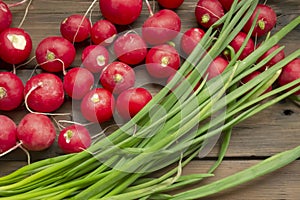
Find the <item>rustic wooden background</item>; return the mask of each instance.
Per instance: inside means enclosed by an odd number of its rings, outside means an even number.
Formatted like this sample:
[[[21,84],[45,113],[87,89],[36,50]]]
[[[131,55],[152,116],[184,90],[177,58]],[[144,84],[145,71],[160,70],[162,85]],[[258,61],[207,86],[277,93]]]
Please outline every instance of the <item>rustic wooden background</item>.
[[[300,145],[300,107],[287,100],[285,100],[269,108],[235,127],[226,157],[219,169],[217,169],[214,178],[210,178],[201,183],[201,185],[234,173],[252,165],[274,154]],[[255,199],[259,200],[272,199],[284,199],[295,200],[300,199],[300,159],[293,163],[275,172],[248,183],[205,199],[214,200],[219,199],[226,200]],[[59,35],[59,24],[63,19],[71,14],[83,14],[90,4],[92,0],[67,0],[63,1],[55,0],[35,0],[30,7],[27,18],[22,27],[29,32],[33,40],[34,50],[39,41],[46,37],[53,35]],[[282,1],[270,0],[266,2],[276,10],[278,21],[274,32],[286,24],[292,19],[300,14],[300,4],[299,0],[290,0]],[[8,173],[26,164],[26,156],[19,150],[17,150],[0,159],[0,176]],[[186,0],[180,8],[176,10],[182,20],[182,32],[191,27],[197,26],[194,16],[194,7],[197,1],[195,0]],[[205,172],[212,164],[216,159],[218,148],[218,144],[209,155],[203,159],[195,159],[184,169],[184,173],[188,173]],[[300,27],[298,27],[280,42],[286,46],[285,52],[288,54],[300,47]],[[37,153],[35,152],[31,153],[33,161],[56,155],[60,153],[55,144],[53,147],[45,151]],[[12,8],[13,18],[13,26],[17,26],[24,13],[25,5]],[[17,124],[26,113],[23,106],[12,112],[0,112],[13,118]],[[25,81],[27,80],[35,63],[34,61],[16,73]],[[141,17],[130,27],[140,27],[144,20],[149,15],[145,5]],[[80,54],[83,48],[89,41],[80,44],[76,44],[78,55],[72,66],[80,66]],[[97,2],[92,17],[93,22],[101,18]],[[71,101],[67,101],[64,105],[58,112],[64,112],[72,107]],[[0,70],[9,70],[10,66],[0,61]],[[5,2],[9,3],[16,2],[10,0]],[[156,2],[150,1],[151,5]],[[156,9],[160,8],[156,4]]]

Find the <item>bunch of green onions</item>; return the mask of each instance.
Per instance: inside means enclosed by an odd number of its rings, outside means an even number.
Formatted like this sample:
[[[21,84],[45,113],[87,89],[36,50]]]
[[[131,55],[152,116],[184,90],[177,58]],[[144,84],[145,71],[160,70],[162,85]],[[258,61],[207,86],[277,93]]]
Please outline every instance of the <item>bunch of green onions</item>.
[[[255,51],[241,62],[238,58],[251,35],[254,25],[248,35],[243,46],[233,57],[225,71],[219,76],[209,80],[203,75],[213,59],[223,52],[232,40],[241,30],[252,14],[259,0],[248,1],[234,2],[230,11],[210,28],[192,53],[186,60],[172,80],[135,117],[111,134],[98,140],[88,149],[80,153],[60,156],[39,161],[23,167],[12,173],[0,178],[0,199],[14,200],[19,199],[92,199],[194,199],[205,196],[242,183],[279,168],[300,157],[300,147],[277,155],[249,169],[211,184],[172,196],[166,192],[200,181],[204,178],[213,176],[213,172],[220,164],[224,156],[229,143],[232,127],[242,121],[287,97],[300,89],[300,79],[267,93],[263,93],[279,76],[281,68],[300,55],[300,50],[295,51],[278,63],[245,84],[241,85],[240,80],[265,64],[284,47],[279,48],[261,62],[256,63],[257,59],[300,24],[299,16],[275,34],[267,38]],[[225,135],[218,161],[211,168],[206,174],[181,175],[182,168],[207,148],[214,138],[218,137],[221,133]],[[149,178],[148,174],[168,166],[167,172],[157,178]]]

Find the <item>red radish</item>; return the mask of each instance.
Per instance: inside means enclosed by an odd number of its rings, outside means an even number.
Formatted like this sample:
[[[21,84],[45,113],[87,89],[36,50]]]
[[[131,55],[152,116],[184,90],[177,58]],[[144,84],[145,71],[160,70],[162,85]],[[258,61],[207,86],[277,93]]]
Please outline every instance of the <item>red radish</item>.
[[[235,0],[219,0],[219,1],[222,5],[225,10],[228,11],[229,11],[234,1]]]
[[[69,71],[67,73],[64,77],[63,86],[66,93],[73,99],[79,100],[83,98],[92,88],[94,83],[94,77],[92,73],[88,70],[84,68],[75,67],[77,68],[73,68]]]
[[[152,45],[156,45],[164,43],[169,41],[173,39],[177,36],[180,31],[181,27],[181,21],[179,17],[174,11],[166,9],[163,9],[148,18],[144,23],[142,27],[142,35],[145,41],[150,44]]]
[[[256,20],[256,25],[252,33],[252,36],[257,36],[259,37],[266,34],[273,29],[273,28],[276,24],[277,20],[277,17],[275,12],[271,7],[264,4],[258,4],[255,10],[250,18],[243,28],[244,32],[249,32],[249,31],[251,27],[254,22],[256,16],[259,11],[257,22]]]
[[[66,18],[61,22],[60,29],[62,36],[71,42],[81,42],[85,40],[90,36],[91,24],[89,20],[84,16],[76,14],[75,14]]]
[[[160,5],[165,8],[170,9],[175,9],[181,6],[181,4],[185,1],[183,0],[157,0],[159,4]]]
[[[157,78],[166,78],[175,73],[176,71],[180,66],[180,57],[177,51],[173,46],[165,44],[161,45],[160,45],[152,47],[149,51],[146,57],[146,68],[149,74],[154,77]]]
[[[122,35],[115,40],[113,48],[116,55],[120,61],[125,63],[128,64],[138,64],[142,62],[145,58],[147,53],[147,46],[143,39],[137,34],[127,33],[123,35]]]
[[[241,80],[242,84],[244,84],[248,82],[260,74],[262,73],[258,71],[255,71],[253,72],[247,76],[245,77]],[[272,86],[269,87],[269,89],[268,87],[264,93],[266,93],[272,90]]]
[[[92,26],[91,33],[91,39],[94,44],[100,44],[104,46],[110,45],[114,40],[116,36],[117,32],[115,25],[113,25],[110,21],[106,20],[99,20]]]
[[[229,45],[234,49],[234,50],[236,54],[241,47],[247,36],[247,34],[243,32],[239,32],[237,36],[231,41]],[[250,38],[247,43],[246,46],[239,57],[240,60],[243,60],[245,58],[254,51],[255,47],[254,41]]]
[[[133,69],[128,65],[124,63],[116,61],[110,64],[103,70],[101,75],[100,77],[100,81],[103,87],[115,94],[119,94],[123,91],[129,88],[134,86],[135,82],[135,73]]]
[[[285,54],[283,50],[282,50],[277,54],[267,63],[261,68],[258,70],[263,71],[272,66],[278,62],[285,58]],[[261,61],[277,49],[281,47],[277,44],[276,44],[260,57],[257,62],[260,62]]]
[[[285,85],[291,82],[300,78],[300,58],[297,58],[295,59],[282,68],[282,71],[279,77],[278,82],[281,86]],[[300,90],[296,92],[295,91],[294,95],[300,95]],[[297,87],[299,85],[298,83]]]
[[[99,2],[100,10],[103,16],[111,22],[115,24],[122,25],[126,25],[130,24],[136,20],[140,15],[141,14],[143,1],[141,0],[125,0],[127,1],[121,0],[102,0],[100,1]]]
[[[20,122],[17,128],[17,137],[25,148],[28,150],[33,151],[40,151],[44,150],[48,148],[54,143],[56,136],[56,131],[54,125],[51,121],[47,116],[40,114],[36,114],[30,113],[26,115],[25,115],[21,121]]]
[[[114,97],[111,92],[103,88],[96,88],[88,93],[83,99],[81,103],[81,112],[85,119],[92,122],[98,122],[100,123],[105,122],[111,119],[113,115],[115,105],[115,101]]]
[[[16,75],[10,72],[0,72],[0,110],[9,111],[13,110],[19,106],[22,102],[24,98],[23,92],[24,88],[24,86],[20,78]]]
[[[126,120],[128,120],[136,115],[152,98],[152,96],[150,92],[144,88],[130,88],[130,89],[123,91],[118,97],[116,103],[116,107],[117,111],[122,118]]]
[[[67,127],[61,131],[60,132],[58,138],[58,145],[63,152],[66,153],[75,153],[83,151],[83,150],[88,148],[91,144],[91,137],[88,130],[83,126],[79,125],[72,125],[68,127]]]
[[[190,74],[191,73],[187,74],[185,77],[181,77],[179,82],[176,84],[174,88],[171,88],[172,91],[176,89],[181,82],[182,84],[182,81],[188,81],[186,80],[187,78]],[[175,75],[175,73],[170,76],[168,78],[166,82],[167,84],[172,80]],[[200,80],[199,83],[197,83],[193,89],[193,91],[196,91],[199,87],[201,84]]]
[[[102,72],[103,68],[109,63],[109,53],[107,49],[103,46],[99,45],[88,45],[83,51],[81,57],[83,67],[84,67],[93,73],[97,73]]]
[[[39,43],[36,49],[35,53],[37,62],[41,67],[43,69],[48,72],[58,72],[63,71],[71,65],[74,60],[76,55],[76,51],[75,48],[71,42],[70,42],[66,39],[62,37],[56,36],[52,36],[44,39]]]
[[[3,3],[5,2],[0,1],[0,33],[6,29],[9,28],[12,22],[12,14],[10,10],[7,5],[7,4]]]
[[[0,128],[1,126],[0,135],[0,154],[5,152],[12,148],[16,145],[17,141],[17,127],[13,120],[8,117],[4,115],[0,115]]]
[[[57,76],[53,74],[47,73],[41,73],[29,79],[25,85],[24,92],[25,98],[25,102],[29,108],[33,109],[34,111],[41,112],[52,112],[59,108],[63,103],[64,101],[64,95],[63,84],[60,78]]]
[[[220,56],[217,57],[212,61],[207,70],[205,73],[206,74],[208,74],[208,80],[209,80],[219,75],[224,71],[228,64],[228,61],[223,58]]]
[[[211,26],[218,20],[223,16],[224,16],[224,12],[223,8],[221,4],[218,0],[199,0],[196,6],[195,11],[195,15],[197,20],[199,24],[205,28],[209,28]]]
[[[181,48],[185,54],[189,55],[194,49],[196,46],[200,41],[204,35],[205,33],[202,29],[198,28],[191,28],[187,30],[183,35],[180,42],[181,42]]]
[[[0,33],[0,58],[6,62],[12,64],[17,64],[21,63],[26,60],[29,56],[31,52],[32,48],[32,41],[28,33],[23,30],[24,29],[16,28],[8,28],[6,29]]]

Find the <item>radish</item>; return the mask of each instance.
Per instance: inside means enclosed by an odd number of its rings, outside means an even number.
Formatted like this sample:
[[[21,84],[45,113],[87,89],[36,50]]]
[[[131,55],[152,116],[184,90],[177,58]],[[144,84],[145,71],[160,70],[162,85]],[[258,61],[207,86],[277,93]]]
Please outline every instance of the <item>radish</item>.
[[[58,72],[63,71],[71,65],[74,60],[76,55],[76,51],[75,48],[71,42],[70,42],[66,39],[62,37],[56,36],[52,36],[44,39],[39,43],[36,49],[35,53],[37,62],[41,67],[44,70],[48,72]]]
[[[92,88],[94,83],[94,78],[93,74],[89,71],[87,69],[83,68],[75,67],[77,68],[73,68],[69,71],[67,73],[64,77],[63,86],[66,93],[73,99],[79,100],[83,98]]]
[[[88,148],[91,144],[91,137],[88,130],[83,126],[79,125],[72,125],[68,127],[67,127],[61,131],[60,132],[58,138],[58,145],[63,152],[66,153],[76,153]]]
[[[0,1],[0,33],[6,29],[9,28],[12,22],[12,14],[10,10],[7,5],[7,4],[3,3],[5,2]]]
[[[164,45],[160,45],[152,47],[149,51],[146,57],[146,68],[148,72],[152,77],[159,78],[167,78],[171,75],[175,73],[176,71],[180,66],[180,57],[176,49],[172,46],[167,44],[162,44]]]
[[[131,64],[133,65],[141,63],[145,58],[147,54],[147,46],[143,39],[137,34],[127,33],[126,34],[119,36],[114,43],[113,47],[115,55],[117,56],[120,61],[125,63],[127,64]]]
[[[196,46],[200,41],[204,35],[205,33],[202,29],[198,28],[191,28],[184,32],[184,33],[182,37],[180,42],[181,46],[181,48],[186,55],[188,55],[193,51]]]
[[[9,111],[16,109],[22,102],[24,98],[23,94],[24,86],[20,78],[16,75],[10,72],[0,72],[0,110]]]
[[[23,30],[24,29],[16,28],[8,28],[6,29],[0,33],[0,58],[6,62],[10,64],[17,64],[21,63],[26,60],[29,56],[32,50],[32,41],[28,33]]]
[[[102,0],[100,1],[99,2],[100,10],[103,16],[111,22],[115,24],[122,25],[127,25],[132,23],[140,16],[142,9],[142,4],[143,4],[142,0],[125,0],[127,1],[121,0]]]
[[[255,71],[253,72],[247,76],[242,79],[241,82],[243,84],[247,83],[248,82],[260,74],[262,73],[258,71]],[[272,86],[271,86],[267,88],[264,93],[266,93],[272,90]]]
[[[277,54],[268,62],[261,68],[258,70],[263,71],[272,66],[278,62],[285,58],[285,54],[283,50],[282,50]],[[261,61],[277,49],[281,47],[277,44],[276,44],[260,57],[257,62],[260,62]]]
[[[300,78],[300,58],[297,58],[295,59],[282,68],[282,71],[279,77],[278,82],[281,86],[285,85],[291,82]],[[293,94],[295,95],[300,95],[300,91],[298,91]]]
[[[90,45],[83,49],[83,51],[81,57],[83,67],[84,67],[93,73],[97,73],[102,72],[103,68],[109,63],[109,53],[107,49],[103,46],[99,45]]]
[[[255,27],[252,33],[252,36],[256,36],[259,37],[266,34],[273,29],[276,24],[277,20],[277,17],[275,11],[269,6],[262,4],[258,4],[255,10],[250,18],[243,28],[244,32],[249,32],[249,31],[251,27],[254,22],[256,16],[258,12],[259,12]]]
[[[144,88],[130,88],[130,89],[123,91],[118,97],[116,101],[116,108],[118,113],[123,119],[128,120],[135,116],[152,98],[152,96],[150,92]]]
[[[135,82],[135,73],[133,69],[128,65],[124,63],[116,61],[107,66],[102,72],[101,76],[100,77],[100,82],[104,88],[105,88],[114,94],[119,94],[123,91],[129,88],[134,86]]]
[[[185,1],[183,0],[157,0],[160,6],[161,6],[168,9],[175,9],[181,6],[181,4]]]
[[[163,9],[148,18],[144,23],[142,27],[142,35],[145,41],[150,44],[152,45],[156,45],[164,43],[173,39],[177,36],[180,31],[181,27],[181,22],[180,18],[174,11],[166,9]]]
[[[229,45],[234,49],[234,50],[236,54],[241,47],[243,43],[247,36],[247,34],[243,32],[239,32],[235,38],[231,41]],[[247,43],[244,49],[239,57],[240,60],[243,60],[245,58],[254,51],[255,47],[254,41],[250,38]],[[232,58],[226,57],[230,60]]]
[[[0,154],[1,154],[9,150],[15,146],[17,142],[17,127],[13,120],[12,120],[8,117],[4,115],[0,115],[0,128],[1,126],[0,135]]]
[[[221,4],[218,0],[199,0],[196,6],[195,11],[195,15],[198,23],[205,28],[209,28],[211,26],[218,20],[223,16],[224,16],[224,12],[223,8]]]
[[[54,125],[51,121],[47,116],[41,114],[37,114],[29,113],[29,114],[25,115],[20,122],[17,128],[17,137],[18,139],[27,150],[34,151],[40,151],[44,150],[48,148],[54,143],[56,136],[56,131]]]
[[[225,10],[228,11],[229,11],[234,1],[235,0],[219,0],[219,1],[222,5]],[[241,0],[237,0],[239,1]]]
[[[115,101],[114,97],[110,91],[106,89],[102,88],[97,88],[86,94],[81,103],[81,112],[85,119],[92,122],[98,122],[100,123],[105,122],[111,119],[113,115],[115,105]]]
[[[205,75],[208,74],[208,80],[209,80],[219,75],[224,71],[228,64],[228,61],[223,58],[220,56],[217,57],[212,61],[207,70],[205,73]]]
[[[61,23],[60,27],[60,31],[63,37],[71,42],[81,42],[85,40],[90,36],[91,24],[89,20],[84,16],[76,14],[74,14],[64,19]]]
[[[99,20],[92,26],[91,33],[91,39],[94,45],[95,44],[100,44],[104,46],[107,46],[111,44],[114,40],[116,36],[117,32],[115,25],[113,25],[110,21],[106,20]]]
[[[63,84],[60,78],[57,76],[53,74],[47,73],[41,73],[29,79],[25,85],[24,91],[26,107],[34,110],[38,112],[52,112],[56,110],[63,104],[64,100],[64,95]]]

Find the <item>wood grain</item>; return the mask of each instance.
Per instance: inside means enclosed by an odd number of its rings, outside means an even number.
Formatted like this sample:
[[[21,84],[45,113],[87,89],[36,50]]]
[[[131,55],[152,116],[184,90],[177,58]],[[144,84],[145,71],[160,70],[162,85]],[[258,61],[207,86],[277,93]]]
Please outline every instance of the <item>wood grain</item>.
[[[300,145],[300,126],[299,122],[300,116],[300,111],[299,107],[288,100],[286,100],[267,109],[247,120],[241,123],[234,128],[229,150],[228,150],[225,160],[217,171],[215,177],[209,179],[199,184],[204,184],[226,176],[250,166],[271,155],[294,147]],[[208,200],[216,200],[220,199],[225,200],[251,200],[280,199],[293,200],[300,199],[300,172],[299,168],[300,162],[299,160],[290,165],[271,174],[260,178],[259,179],[205,199]],[[37,0],[32,2],[27,18],[22,27],[29,32],[33,40],[33,50],[31,56],[34,56],[34,51],[39,42],[45,37],[53,35],[60,35],[59,28],[59,24],[63,19],[71,14],[83,14],[90,4],[91,0]],[[273,33],[279,30],[291,20],[300,14],[300,4],[298,0],[290,0],[284,1],[270,0],[266,3],[273,7],[277,13],[278,21]],[[26,164],[26,156],[21,150],[17,150],[0,159],[0,176],[8,173]],[[176,10],[182,21],[182,33],[189,28],[198,26],[194,16],[194,10],[197,0],[186,0],[181,7]],[[204,160],[194,160],[184,169],[184,173],[200,173],[205,172],[216,158],[219,146],[217,145],[208,155]],[[298,27],[279,43],[285,46],[285,53],[288,54],[298,49],[300,45],[300,27]],[[42,152],[31,152],[32,159],[33,161],[61,154],[56,144],[50,148]],[[12,8],[13,18],[13,26],[17,26],[23,16],[26,4],[18,7]],[[17,124],[26,113],[23,105],[15,111],[11,112],[0,112],[12,118]],[[144,5],[141,17],[134,23],[130,26],[122,27],[117,27],[121,30],[132,28],[140,28],[143,22],[149,15],[145,5]],[[36,65],[35,60],[16,73],[22,78],[24,82],[29,78],[32,71],[31,69]],[[73,110],[73,112],[79,112],[75,109],[78,104],[67,99],[66,102],[57,112],[63,112]],[[77,55],[72,67],[80,66],[80,55],[84,46],[90,43],[86,41],[76,45]],[[102,18],[98,5],[96,4],[91,18],[93,22]],[[9,65],[0,61],[0,71],[12,69]],[[150,81],[147,76],[139,76],[139,82],[146,81]],[[156,1],[150,1],[151,5],[155,4],[155,10],[160,9]],[[109,122],[101,128],[105,127],[114,122]],[[10,0],[5,2],[9,3],[17,1]]]

